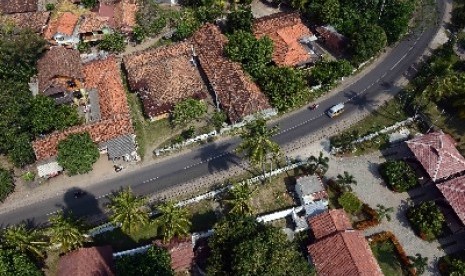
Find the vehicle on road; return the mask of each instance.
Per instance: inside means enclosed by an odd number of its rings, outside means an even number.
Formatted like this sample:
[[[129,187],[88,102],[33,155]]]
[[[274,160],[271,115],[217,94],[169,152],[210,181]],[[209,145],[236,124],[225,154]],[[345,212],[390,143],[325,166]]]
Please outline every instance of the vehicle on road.
[[[333,106],[326,112],[328,116],[332,118],[341,114],[344,110],[344,105],[343,103],[339,103],[339,104]]]
[[[310,109],[313,110],[317,109],[319,106],[319,104],[314,104],[310,106]]]

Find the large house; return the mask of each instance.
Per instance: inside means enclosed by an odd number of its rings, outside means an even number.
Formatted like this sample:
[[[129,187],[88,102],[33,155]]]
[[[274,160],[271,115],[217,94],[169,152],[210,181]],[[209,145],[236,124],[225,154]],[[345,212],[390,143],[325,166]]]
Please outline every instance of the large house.
[[[192,98],[203,99],[207,97],[207,86],[203,83],[194,55],[194,50],[191,42],[184,42],[148,50],[130,55],[124,57],[124,65],[128,75],[128,80],[131,90],[138,91],[146,116],[153,120],[156,120],[168,117],[175,104],[187,98]]]
[[[453,210],[459,219],[462,225],[462,228],[465,227],[465,175],[457,177],[436,185],[443,195],[445,199]]]
[[[53,20],[51,20],[48,26],[44,32],[44,37],[50,42],[55,45],[74,47],[79,43],[78,26],[79,20],[79,16],[73,13],[69,12],[64,12],[57,17]]]
[[[315,62],[320,58],[314,51],[312,42],[317,39],[303,23],[298,13],[277,13],[256,19],[253,25],[253,32],[256,37],[260,38],[267,35],[273,42],[274,47],[272,59],[278,66],[297,66]]]
[[[311,261],[315,266],[318,275],[333,276],[379,276],[383,275],[381,270],[368,244],[362,231],[357,230],[353,230],[350,222],[345,212],[341,209],[334,209],[309,218],[308,223],[315,241],[308,246],[308,251]]]
[[[50,12],[27,12],[23,13],[6,14],[0,17],[0,24],[13,24],[17,28],[28,28],[32,30],[37,33],[42,34],[48,23],[50,15]]]
[[[104,17],[108,18],[108,26],[114,29],[116,29],[124,33],[132,33],[133,28],[136,24],[136,13],[138,9],[137,0],[103,0],[99,1],[99,5],[97,13],[99,17]]]
[[[111,246],[98,246],[100,247],[81,248],[68,253],[59,259],[57,271],[57,276],[88,276],[92,275],[99,276],[115,276],[115,268]]]
[[[246,73],[242,70],[242,66],[238,63],[230,60],[224,55],[224,47],[227,42],[226,36],[222,34],[218,26],[211,24],[205,24],[192,36],[195,53],[198,57],[201,69],[205,74],[209,84],[212,89],[215,96],[215,103],[225,111],[231,123],[235,123],[262,111],[271,110],[271,107],[265,95]]]

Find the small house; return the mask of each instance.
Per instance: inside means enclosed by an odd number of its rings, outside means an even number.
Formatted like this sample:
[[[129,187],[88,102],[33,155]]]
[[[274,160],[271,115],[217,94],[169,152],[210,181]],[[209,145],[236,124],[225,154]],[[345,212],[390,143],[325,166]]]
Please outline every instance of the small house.
[[[80,42],[79,38],[78,29],[79,16],[76,15],[70,12],[64,12],[58,17],[50,22],[47,28],[44,32],[44,37],[51,43],[55,45],[63,46],[74,47]]]

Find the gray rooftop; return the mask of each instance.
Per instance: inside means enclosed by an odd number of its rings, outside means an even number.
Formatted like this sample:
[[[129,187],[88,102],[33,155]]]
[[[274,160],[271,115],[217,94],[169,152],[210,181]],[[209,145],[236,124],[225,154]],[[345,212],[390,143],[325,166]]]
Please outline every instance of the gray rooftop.
[[[107,141],[100,144],[105,147],[107,147],[107,153],[109,158],[112,159],[120,157],[127,155],[131,155],[136,149],[135,141],[134,140],[133,135],[129,134],[127,135],[123,135]]]
[[[99,101],[99,96],[97,90],[93,89],[89,89],[91,90],[88,90],[88,94],[90,105],[90,122],[94,122],[100,120],[101,118],[100,108]]]
[[[306,176],[300,177],[296,179],[296,189],[299,189],[302,193],[303,196],[309,195],[313,194],[317,192],[325,191],[325,190],[320,179],[315,175],[310,175]]]

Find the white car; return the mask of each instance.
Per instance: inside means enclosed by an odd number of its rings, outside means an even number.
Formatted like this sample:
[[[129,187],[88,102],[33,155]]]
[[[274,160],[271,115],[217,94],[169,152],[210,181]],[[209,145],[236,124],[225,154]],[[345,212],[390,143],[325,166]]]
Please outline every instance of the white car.
[[[341,114],[344,110],[344,105],[343,103],[339,103],[339,104],[333,106],[326,112],[328,116],[332,118]]]

